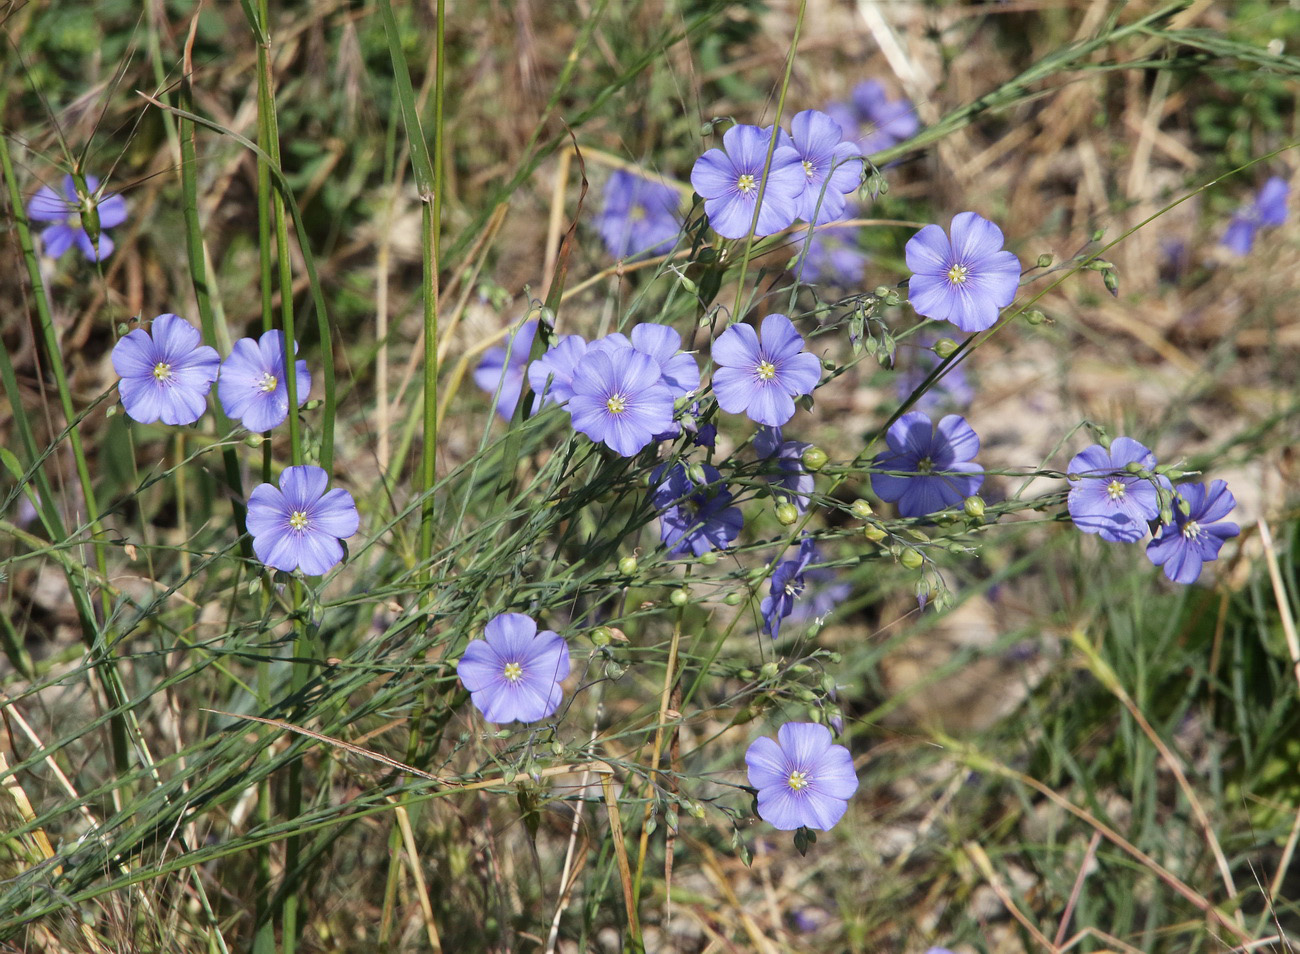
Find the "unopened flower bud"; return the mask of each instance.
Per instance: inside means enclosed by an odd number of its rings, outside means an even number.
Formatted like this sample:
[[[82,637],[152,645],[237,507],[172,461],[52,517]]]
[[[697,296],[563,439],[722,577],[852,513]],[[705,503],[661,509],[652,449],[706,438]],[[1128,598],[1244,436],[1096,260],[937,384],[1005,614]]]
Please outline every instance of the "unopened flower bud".
[[[607,626],[600,626],[591,632],[590,637],[593,644],[599,647],[608,646],[612,639],[612,632]]]
[[[850,506],[850,511],[853,517],[864,520],[873,515],[874,511],[869,502],[862,498],[856,498]]]
[[[878,543],[885,539],[887,535],[885,530],[880,526],[876,524],[868,524],[863,529],[863,534],[868,540]]]
[[[698,562],[707,566],[713,566],[718,562],[719,558],[717,551],[708,551],[697,558]]]
[[[981,497],[977,495],[973,495],[963,500],[963,509],[969,517],[978,519],[983,517],[985,512],[985,503]]]
[[[251,448],[256,448],[260,447],[264,440],[262,435],[250,433],[249,435],[244,438],[244,443]]]
[[[810,472],[817,472],[828,463],[828,455],[820,448],[814,445],[809,447],[804,450],[801,456],[801,461],[805,469]]]
[[[691,594],[688,588],[683,587],[673,591],[670,597],[670,603],[676,607],[683,607],[689,602]]]
[[[1036,264],[1038,268],[1047,268],[1053,263],[1053,256],[1048,253],[1042,253],[1037,258]]]
[[[697,486],[703,486],[710,483],[702,466],[699,462],[691,464],[688,468],[688,475],[691,481]]]
[[[911,547],[904,549],[900,557],[900,561],[904,567],[914,570],[920,568],[924,562],[924,556],[917,550]]]
[[[762,666],[759,674],[761,679],[765,681],[769,681],[775,678],[778,674],[779,668],[776,662],[769,661]]]
[[[742,602],[743,598],[739,593],[734,592],[726,594],[723,601],[727,606],[737,606]]]
[[[1030,324],[1035,326],[1040,325],[1046,322],[1046,317],[1042,311],[1036,309],[1032,309],[1024,313],[1025,320]]]
[[[957,342],[949,338],[941,338],[934,343],[931,349],[939,358],[945,359],[955,353],[959,346]]]
[[[784,526],[790,526],[797,522],[799,518],[799,513],[797,508],[792,504],[788,502],[784,502],[777,506],[775,512],[777,520]]]
[[[624,576],[632,576],[638,571],[638,560],[633,556],[625,556],[618,561],[618,572]]]

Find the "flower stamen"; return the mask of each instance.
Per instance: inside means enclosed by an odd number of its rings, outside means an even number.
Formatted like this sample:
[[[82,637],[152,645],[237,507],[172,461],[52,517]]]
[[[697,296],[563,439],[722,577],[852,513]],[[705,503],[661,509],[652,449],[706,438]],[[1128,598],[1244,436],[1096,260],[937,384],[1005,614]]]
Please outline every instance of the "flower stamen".
[[[262,376],[258,383],[259,390],[264,393],[271,393],[275,391],[278,384],[278,380],[276,376],[266,371]]]
[[[609,411],[614,414],[622,414],[627,408],[627,400],[626,396],[620,393],[615,393],[607,399],[606,406]]]
[[[1181,532],[1184,538],[1190,540],[1194,540],[1200,536],[1202,531],[1197,521],[1189,519],[1184,525]]]
[[[787,779],[787,783],[790,788],[795,791],[799,791],[805,788],[810,784],[810,780],[806,772],[796,770],[791,772]]]
[[[165,362],[160,361],[154,365],[152,373],[155,379],[160,383],[165,382],[172,378],[173,372],[171,365]]]
[[[1106,490],[1108,497],[1113,501],[1121,500],[1126,496],[1127,488],[1123,482],[1117,478],[1113,478],[1107,485]]]
[[[516,683],[523,677],[523,669],[521,664],[516,661],[512,661],[505,664],[503,671],[503,676],[512,683]]]
[[[760,379],[765,381],[772,380],[776,375],[777,370],[774,364],[765,359],[760,361],[756,367],[756,374]]]
[[[951,283],[959,285],[963,284],[969,279],[969,267],[964,264],[958,263],[952,265],[947,272],[947,277]]]
[[[755,177],[750,174],[743,174],[738,177],[736,187],[743,195],[747,196],[756,191],[757,187]]]
[[[307,512],[295,510],[291,514],[288,521],[290,528],[295,531],[301,532],[308,528],[309,522]]]

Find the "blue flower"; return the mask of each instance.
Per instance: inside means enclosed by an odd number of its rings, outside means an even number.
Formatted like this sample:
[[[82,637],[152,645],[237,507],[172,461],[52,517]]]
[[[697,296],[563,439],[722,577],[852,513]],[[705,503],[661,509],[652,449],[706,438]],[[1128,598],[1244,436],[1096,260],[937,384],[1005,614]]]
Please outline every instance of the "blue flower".
[[[844,141],[840,124],[826,114],[815,110],[805,110],[795,115],[791,123],[791,142],[799,156],[804,175],[803,191],[799,197],[798,217],[810,223],[822,224],[842,218],[846,205],[846,193],[854,192],[861,182],[863,163],[857,147],[853,143]]]
[[[206,408],[206,398],[217,376],[220,360],[215,348],[201,344],[201,334],[188,322],[174,314],[163,314],[154,319],[150,333],[138,328],[121,338],[113,348],[111,361],[120,378],[119,391],[126,414],[140,423],[151,423],[159,420],[168,425],[188,425],[198,420]]]
[[[743,523],[740,509],[732,505],[733,496],[726,488],[717,469],[707,464],[698,465],[705,484],[697,486],[691,478],[685,465],[678,463],[671,465],[661,465],[652,472],[651,482],[654,487],[650,500],[660,515],[661,540],[668,547],[670,556],[690,552],[698,556],[715,549],[725,549],[739,534]]]
[[[565,640],[553,631],[538,632],[536,624],[529,616],[516,613],[503,613],[493,618],[485,627],[485,640],[471,640],[457,666],[457,675],[471,695],[472,702],[488,722],[502,724],[514,721],[532,723],[548,717],[556,711],[564,695],[560,684],[570,673],[570,654]]]
[[[680,230],[676,212],[679,202],[678,192],[669,186],[628,171],[616,170],[610,177],[604,193],[605,206],[595,222],[611,256],[615,258],[624,258],[644,253],[663,254],[671,249]]]
[[[85,175],[85,183],[89,194],[84,199],[78,194],[74,176],[66,175],[61,195],[49,186],[42,186],[30,200],[27,212],[28,218],[33,221],[52,223],[40,234],[44,253],[58,259],[75,243],[88,260],[94,262],[108,257],[114,249],[114,242],[103,230],[123,225],[127,218],[127,204],[121,195],[113,194],[96,197],[101,181],[95,176]],[[95,243],[86,230],[83,211],[88,212],[93,209],[97,212],[100,231]]]
[[[779,143],[773,152],[764,190],[763,172],[773,131],[750,125],[734,125],[723,136],[723,149],[710,149],[695,162],[691,175],[692,186],[704,200],[706,214],[713,229],[723,237],[737,239],[749,235],[759,194],[763,191],[763,201],[755,232],[756,236],[770,235],[789,226],[799,214],[799,200],[807,182],[800,157],[793,147]]]
[[[279,330],[271,330],[263,333],[257,341],[247,337],[237,341],[222,365],[217,387],[219,399],[227,416],[240,422],[251,431],[260,432],[268,431],[282,423],[288,415],[289,401],[285,370],[284,334]],[[306,403],[311,387],[311,377],[304,359],[295,361],[296,393],[299,407]]]
[[[1289,186],[1285,179],[1275,176],[1269,179],[1260,190],[1254,202],[1239,209],[1232,218],[1220,243],[1239,255],[1245,255],[1252,249],[1257,230],[1266,226],[1279,226],[1286,221]]]
[[[810,563],[816,559],[816,547],[813,538],[805,533],[801,540],[796,558],[779,564],[772,575],[769,596],[765,597],[759,607],[763,618],[763,630],[774,639],[778,639],[782,621],[791,614],[797,599],[803,593],[805,586],[805,571]]]
[[[495,410],[507,422],[512,419],[522,392],[525,374],[537,328],[537,320],[530,320],[508,333],[503,346],[495,346],[486,350],[473,374],[476,385],[487,394],[495,397]]]
[[[698,365],[692,353],[681,352],[681,336],[676,330],[666,325],[644,321],[633,328],[629,337],[617,332],[612,333],[591,344],[594,349],[615,353],[609,349],[630,347],[652,358],[660,369],[662,382],[670,391],[674,399],[683,397],[699,387],[700,379]]]
[[[781,426],[796,413],[793,397],[812,393],[820,378],[821,364],[816,356],[803,351],[803,340],[787,316],[772,313],[763,319],[760,336],[751,326],[741,323],[730,325],[712,344],[713,361],[720,367],[713,374],[713,388],[719,407],[731,414],[745,413],[753,421],[771,426]]]
[[[926,413],[913,411],[901,416],[887,431],[886,440],[889,450],[876,457],[872,465],[876,471],[897,471],[901,474],[872,473],[871,482],[876,494],[883,500],[897,503],[899,514],[905,517],[920,517],[951,507],[977,492],[983,481],[983,467],[972,462],[980,447],[979,438],[963,417],[956,415],[944,416],[936,427]]]
[[[809,497],[815,486],[815,478],[805,470],[802,459],[803,452],[812,445],[805,442],[784,440],[780,427],[760,427],[754,441],[755,451],[759,458],[772,460],[780,476],[769,476],[768,480],[772,483],[774,496],[793,504],[800,514],[805,512],[809,502]]]
[[[1081,478],[1073,481],[1067,497],[1067,508],[1076,527],[1086,533],[1097,533],[1105,541],[1128,543],[1136,542],[1147,533],[1148,523],[1158,517],[1160,510],[1159,492],[1151,480],[1129,471],[1128,465],[1133,464],[1149,472],[1157,465],[1155,455],[1144,445],[1128,437],[1119,437],[1112,442],[1109,451],[1100,445],[1093,445],[1078,454],[1068,463],[1067,474]],[[1167,487],[1167,478],[1159,479]]]
[[[852,758],[847,748],[832,743],[831,731],[825,726],[815,723],[787,722],[778,731],[777,740],[762,736],[752,742],[745,755],[749,784],[757,790],[759,816],[779,830],[793,830],[803,827],[828,831],[842,818],[847,808],[847,801],[857,791],[858,783]]]
[[[534,392],[541,396],[537,410],[549,404],[565,404],[572,396],[572,381],[574,373],[587,354],[589,345],[580,335],[569,335],[562,338],[542,356],[527,366],[527,379]]]
[[[799,244],[799,253],[790,264],[797,280],[812,284],[824,282],[843,288],[853,288],[864,284],[869,256],[858,247],[859,227],[830,225],[813,228]],[[846,203],[842,213],[845,218],[855,218],[858,210],[850,203]]]
[[[1176,497],[1173,511],[1174,523],[1161,525],[1155,538],[1147,544],[1146,553],[1154,565],[1163,566],[1165,575],[1173,582],[1190,585],[1198,578],[1205,562],[1216,560],[1224,541],[1239,534],[1240,528],[1236,523],[1222,520],[1235,506],[1235,499],[1224,481],[1216,479],[1210,483],[1208,490],[1203,483],[1182,483],[1174,488]]]
[[[907,266],[914,273],[909,283],[909,300],[917,313],[936,320],[949,321],[965,332],[977,332],[989,328],[997,321],[999,310],[1012,302],[1018,288],[1021,271],[1020,262],[1013,253],[1003,250],[1004,235],[995,224],[973,212],[963,212],[953,217],[950,240],[939,225],[926,225],[906,243],[905,252]]]
[[[572,377],[572,396],[567,403],[574,427],[596,442],[602,442],[623,457],[634,456],[658,435],[673,428],[673,394],[663,382],[663,372],[655,359],[626,344],[610,342],[603,347],[592,346]]]
[[[346,490],[336,489],[326,492],[329,480],[327,473],[320,467],[308,465],[286,467],[281,475],[279,488],[267,483],[259,484],[249,496],[246,521],[248,530],[253,536],[253,549],[259,560],[269,567],[289,572],[300,568],[305,575],[322,575],[342,560],[344,553],[340,541],[357,533],[359,518],[354,500]]]
[[[855,86],[849,103],[832,103],[826,109],[844,128],[846,135],[855,137],[862,154],[869,156],[893,146],[912,137],[920,128],[914,105],[905,98],[891,100],[882,84],[875,80],[866,80]]]

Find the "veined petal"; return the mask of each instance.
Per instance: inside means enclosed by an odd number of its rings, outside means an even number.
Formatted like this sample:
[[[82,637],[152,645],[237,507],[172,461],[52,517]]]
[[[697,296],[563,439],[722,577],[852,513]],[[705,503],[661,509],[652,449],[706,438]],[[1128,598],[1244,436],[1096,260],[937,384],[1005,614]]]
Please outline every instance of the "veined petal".
[[[752,370],[757,364],[760,357],[759,336],[752,327],[742,322],[731,324],[713,343],[711,353],[715,364],[726,367]]]

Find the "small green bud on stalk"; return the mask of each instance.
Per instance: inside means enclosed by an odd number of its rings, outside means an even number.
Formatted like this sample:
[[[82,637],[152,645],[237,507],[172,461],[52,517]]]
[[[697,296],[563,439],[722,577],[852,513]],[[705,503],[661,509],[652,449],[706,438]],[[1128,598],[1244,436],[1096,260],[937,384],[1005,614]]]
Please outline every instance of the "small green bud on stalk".
[[[716,565],[719,559],[719,554],[715,551],[708,551],[697,558],[699,563],[706,566],[711,566]]]
[[[850,511],[854,518],[865,520],[874,514],[874,510],[869,502],[862,498],[856,498],[850,506]]]
[[[592,631],[590,637],[593,644],[599,647],[603,647],[609,645],[612,639],[612,632],[608,627],[602,626]]]
[[[936,355],[942,359],[946,359],[956,352],[959,346],[954,340],[947,338],[942,338],[935,342],[931,349]]]
[[[917,550],[911,547],[904,549],[900,557],[900,561],[904,567],[914,570],[920,568],[924,562],[924,556]]]
[[[885,539],[887,534],[883,528],[876,524],[868,524],[863,529],[863,534],[869,541],[878,543]]]
[[[985,503],[981,497],[976,494],[967,498],[963,502],[963,509],[967,515],[972,518],[979,519],[983,517],[985,513]]]
[[[816,472],[820,470],[825,466],[829,459],[825,451],[815,445],[809,447],[804,450],[801,456],[801,461],[805,469],[810,472]]]
[[[1038,255],[1036,263],[1038,268],[1047,268],[1053,263],[1053,256],[1048,253]]]
[[[775,513],[778,521],[785,526],[790,526],[797,522],[799,518],[799,513],[797,508],[792,504],[788,502],[784,502],[777,506]]]
[[[674,591],[670,596],[670,601],[673,606],[678,607],[683,607],[689,602],[691,594],[688,588],[683,587]]]
[[[743,598],[739,593],[734,592],[726,594],[723,601],[727,606],[737,606],[742,602]]]
[[[769,661],[762,666],[759,673],[760,677],[763,681],[769,681],[775,678],[779,672],[779,668],[777,663]]]
[[[1025,320],[1030,324],[1036,326],[1043,324],[1048,320],[1042,311],[1036,309],[1032,309],[1024,313]]]
[[[637,572],[639,565],[637,559],[633,556],[625,556],[618,561],[618,572],[624,576],[632,576]]]

